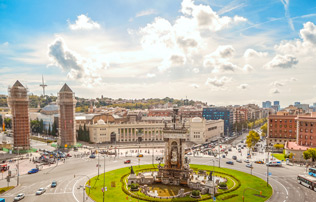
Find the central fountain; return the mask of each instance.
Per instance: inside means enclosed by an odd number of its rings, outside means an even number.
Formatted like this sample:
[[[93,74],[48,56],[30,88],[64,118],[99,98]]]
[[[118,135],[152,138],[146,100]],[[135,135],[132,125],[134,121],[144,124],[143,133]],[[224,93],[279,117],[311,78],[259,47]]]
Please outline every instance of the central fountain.
[[[128,185],[134,184],[138,184],[142,185],[142,192],[149,196],[157,198],[171,198],[168,197],[161,197],[157,191],[149,190],[149,185],[159,186],[159,184],[166,186],[178,186],[175,188],[179,188],[178,194],[170,197],[173,198],[188,196],[191,192],[184,193],[184,189],[180,187],[185,187],[194,190],[199,190],[203,194],[213,194],[217,191],[214,186],[220,182],[225,182],[226,179],[218,177],[214,179],[211,171],[209,177],[205,171],[197,174],[189,167],[189,159],[185,155],[185,142],[187,138],[188,131],[185,125],[186,120],[182,120],[182,116],[178,116],[178,109],[173,109],[172,125],[168,126],[166,122],[163,129],[165,145],[165,149],[164,166],[158,165],[158,171],[152,172],[140,172],[136,175],[131,166],[131,173],[128,178]]]

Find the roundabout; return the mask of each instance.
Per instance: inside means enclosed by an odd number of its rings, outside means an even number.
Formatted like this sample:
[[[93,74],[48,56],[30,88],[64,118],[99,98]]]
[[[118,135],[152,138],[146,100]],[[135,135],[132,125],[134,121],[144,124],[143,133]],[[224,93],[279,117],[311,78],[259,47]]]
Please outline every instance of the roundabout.
[[[137,191],[131,191],[131,186],[128,184],[127,179],[131,172],[130,166],[107,172],[98,176],[93,177],[90,182],[91,188],[86,190],[92,200],[99,202],[103,201],[103,193],[104,195],[104,201],[113,201],[117,202],[122,201],[213,201],[213,195],[209,194],[204,194],[197,198],[192,198],[190,194],[184,197],[174,198],[174,196],[178,193],[179,189],[174,186],[170,185],[167,186],[158,184],[154,184],[150,187],[154,187],[159,194],[159,190],[165,197],[167,196],[172,197],[168,199],[159,196],[151,197],[143,193],[144,187],[140,186]],[[219,191],[215,193],[216,201],[225,201],[229,202],[236,201],[247,201],[265,201],[269,199],[272,194],[272,190],[271,185],[267,187],[267,183],[263,180],[255,176],[239,171],[226,168],[221,168],[203,165],[190,164],[190,166],[196,174],[201,170],[208,172],[215,170],[212,175],[227,179],[227,189],[219,189],[219,185],[215,188]],[[154,172],[158,170],[157,165],[142,165],[133,167],[135,174],[142,172]],[[105,192],[102,192],[103,188],[103,180],[105,176]],[[186,188],[185,192],[192,192],[193,190]]]

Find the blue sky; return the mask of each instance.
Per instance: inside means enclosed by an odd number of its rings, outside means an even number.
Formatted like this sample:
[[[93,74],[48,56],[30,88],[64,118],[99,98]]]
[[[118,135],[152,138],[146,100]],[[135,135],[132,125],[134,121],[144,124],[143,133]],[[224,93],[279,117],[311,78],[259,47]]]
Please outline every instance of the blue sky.
[[[280,100],[284,106],[297,101],[311,103],[316,102],[316,98],[313,94],[316,84],[312,76],[316,74],[314,66],[316,60],[311,56],[316,54],[316,1],[308,0],[247,0],[218,0],[150,1],[146,0],[92,1],[24,1],[20,0],[6,1],[0,0],[0,83],[0,94],[7,94],[7,86],[13,84],[17,78],[29,88],[30,93],[41,94],[40,83],[42,73],[48,85],[47,92],[56,95],[63,83],[67,82],[79,96],[88,98],[104,96],[116,98],[130,98],[171,97],[196,99],[219,105],[255,103],[259,103],[264,100]]]

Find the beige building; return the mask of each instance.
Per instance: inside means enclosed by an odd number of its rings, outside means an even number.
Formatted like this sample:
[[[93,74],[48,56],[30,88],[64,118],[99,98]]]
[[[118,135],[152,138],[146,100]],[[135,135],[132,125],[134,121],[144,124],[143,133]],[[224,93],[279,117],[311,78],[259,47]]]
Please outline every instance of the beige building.
[[[106,123],[101,119],[94,124],[88,124],[85,126],[89,129],[90,141],[94,143],[113,142],[111,143],[120,142],[144,142],[163,141],[163,131],[164,125],[163,121],[158,122],[157,120],[153,121],[132,122],[118,123]],[[203,143],[210,140],[218,138],[224,134],[224,120],[207,120],[197,117],[189,120],[191,121],[187,122],[185,126],[189,131],[186,138],[186,141],[191,141],[197,143]],[[170,123],[169,118],[164,121]]]
[[[207,120],[203,118],[203,119],[199,117],[195,117],[195,118],[190,119],[189,126],[189,132],[187,140],[189,140],[195,143],[202,143],[217,139],[224,135],[224,121],[220,119],[221,120]]]

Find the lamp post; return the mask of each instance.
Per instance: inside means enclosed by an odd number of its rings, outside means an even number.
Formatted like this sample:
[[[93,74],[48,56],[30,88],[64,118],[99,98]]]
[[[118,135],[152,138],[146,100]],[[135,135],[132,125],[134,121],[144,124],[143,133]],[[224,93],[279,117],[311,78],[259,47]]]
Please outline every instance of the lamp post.
[[[105,194],[105,154],[104,157],[104,171],[103,176],[104,174],[103,183],[103,202],[104,202]]]
[[[89,186],[85,186],[87,185],[83,186],[81,185],[79,188],[79,189],[83,187],[85,190],[85,187],[89,188],[89,192],[88,195],[90,195],[90,187],[91,189],[90,184],[90,177],[86,175],[74,175],[74,177],[79,176],[84,176],[88,178],[89,180]]]
[[[211,160],[213,163],[213,170],[212,175],[213,189],[213,197],[214,195],[213,200],[214,202],[215,192],[215,186],[213,174],[214,174],[215,163],[214,159],[211,159]]]
[[[269,185],[269,167],[270,166],[266,165],[267,169],[267,188]],[[267,158],[267,162],[265,163],[269,163],[269,146],[267,145],[268,154]]]
[[[17,187],[19,184],[19,157],[20,159],[19,153],[20,147],[16,147],[14,148],[18,149],[18,158],[17,171]]]

